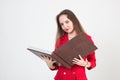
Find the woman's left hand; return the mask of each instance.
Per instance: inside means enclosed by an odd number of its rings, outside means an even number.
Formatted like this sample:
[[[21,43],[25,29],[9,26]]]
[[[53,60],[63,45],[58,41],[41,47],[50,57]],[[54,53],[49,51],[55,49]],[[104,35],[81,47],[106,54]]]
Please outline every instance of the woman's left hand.
[[[81,59],[75,58],[73,60],[73,64],[79,65],[80,66],[84,66],[85,67],[88,62],[84,60],[81,56],[80,54],[79,57]]]

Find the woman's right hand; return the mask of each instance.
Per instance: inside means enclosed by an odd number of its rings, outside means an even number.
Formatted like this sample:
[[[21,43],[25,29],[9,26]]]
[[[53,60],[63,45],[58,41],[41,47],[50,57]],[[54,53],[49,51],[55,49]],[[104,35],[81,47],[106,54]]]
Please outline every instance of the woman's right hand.
[[[47,66],[51,69],[54,69],[56,67],[53,65],[56,61],[49,57],[45,56],[41,56],[41,59],[46,62]]]

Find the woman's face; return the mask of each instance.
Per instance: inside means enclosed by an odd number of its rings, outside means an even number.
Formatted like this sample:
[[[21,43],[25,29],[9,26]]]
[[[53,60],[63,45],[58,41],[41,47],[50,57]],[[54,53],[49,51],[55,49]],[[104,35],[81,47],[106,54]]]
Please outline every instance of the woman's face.
[[[73,22],[69,19],[68,20],[67,15],[64,14],[59,17],[59,22],[61,26],[62,29],[67,33],[68,33],[68,34],[73,32],[74,30]]]

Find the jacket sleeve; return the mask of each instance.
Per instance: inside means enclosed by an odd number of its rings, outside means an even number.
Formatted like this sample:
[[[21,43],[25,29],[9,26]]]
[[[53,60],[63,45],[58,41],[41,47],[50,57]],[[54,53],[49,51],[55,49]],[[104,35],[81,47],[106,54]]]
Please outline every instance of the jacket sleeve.
[[[87,57],[87,59],[91,64],[92,65],[88,68],[86,69],[90,70],[96,66],[96,61],[95,52],[90,53]],[[87,36],[90,41],[94,44],[94,43],[90,36]]]
[[[96,65],[96,63],[95,52],[92,52],[91,54],[87,56],[87,60],[91,63],[91,66],[87,69],[89,70],[95,67]]]

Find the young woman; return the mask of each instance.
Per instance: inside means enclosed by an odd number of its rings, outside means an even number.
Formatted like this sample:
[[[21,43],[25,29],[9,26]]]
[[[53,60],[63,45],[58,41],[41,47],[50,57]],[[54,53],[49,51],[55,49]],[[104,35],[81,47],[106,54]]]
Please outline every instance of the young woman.
[[[43,60],[47,63],[48,67],[52,70],[58,70],[56,75],[54,79],[55,80],[87,80],[85,69],[86,67],[89,70],[95,67],[96,65],[96,63],[95,52],[91,52],[93,53],[90,53],[87,57],[83,58],[79,55],[79,58],[81,59],[75,58],[74,57],[73,62],[74,66],[70,69],[65,68],[64,66],[58,65],[52,65],[57,61],[52,61],[54,60],[47,58],[49,57],[43,57]],[[86,33],[85,32],[82,27],[80,23],[77,18],[73,12],[67,9],[64,10],[57,15],[56,18],[58,30],[57,31],[56,40],[55,49],[59,48],[60,47],[64,44],[69,40],[75,37],[78,33],[82,32],[82,33],[86,34],[86,37],[92,42],[93,42],[90,36]],[[70,53],[65,53],[68,54]],[[77,42],[76,44],[78,44]]]

